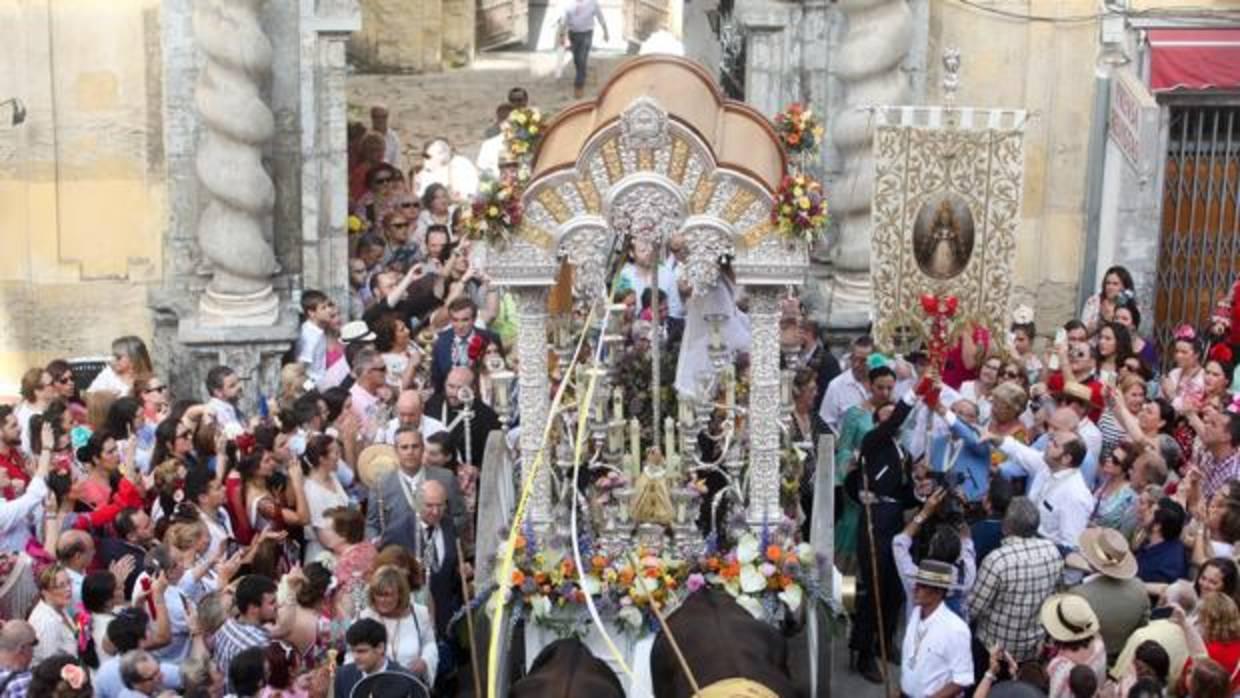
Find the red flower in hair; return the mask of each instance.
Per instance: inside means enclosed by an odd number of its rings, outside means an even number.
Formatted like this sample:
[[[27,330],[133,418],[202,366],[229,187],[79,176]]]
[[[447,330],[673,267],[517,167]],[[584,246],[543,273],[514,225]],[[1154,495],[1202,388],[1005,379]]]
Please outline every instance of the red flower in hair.
[[[476,363],[480,361],[485,351],[487,342],[483,336],[479,333],[474,333],[468,343],[467,352],[468,358],[471,363]]]
[[[248,455],[253,451],[257,444],[256,439],[252,434],[247,432],[237,436],[234,442],[240,455]]]
[[[1232,349],[1227,344],[1221,343],[1217,343],[1209,350],[1208,359],[1216,361],[1222,364],[1230,365],[1234,358]]]

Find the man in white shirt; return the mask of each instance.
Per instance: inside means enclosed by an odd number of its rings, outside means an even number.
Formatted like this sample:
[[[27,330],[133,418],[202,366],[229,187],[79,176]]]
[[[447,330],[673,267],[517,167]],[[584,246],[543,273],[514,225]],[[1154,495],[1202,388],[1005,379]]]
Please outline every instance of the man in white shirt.
[[[1011,472],[1010,465],[1018,466],[1029,478],[1027,490],[1030,499],[1038,508],[1040,515],[1039,535],[1053,542],[1063,550],[1074,550],[1078,548],[1080,535],[1087,527],[1096,502],[1080,471],[1080,466],[1086,456],[1086,448],[1083,441],[1076,433],[1067,431],[1050,432],[1046,452],[1042,453],[1011,438],[987,433],[983,435],[1010,460],[1001,471],[1006,475]]]
[[[609,33],[606,22],[597,0],[566,0],[561,21],[567,33],[575,67],[574,90],[574,98],[582,98],[586,78],[588,57],[592,42],[594,24],[596,19],[602,28],[605,42],[609,40]]]
[[[372,131],[383,136],[385,143],[383,162],[403,171],[401,160],[401,144],[398,135],[388,126],[389,118],[389,111],[385,105],[376,105],[371,108]]]
[[[1096,485],[1097,471],[1100,461],[1103,437],[1099,428],[1089,416],[1094,409],[1105,409],[1100,391],[1096,392],[1090,386],[1075,382],[1069,382],[1064,385],[1064,389],[1055,396],[1059,407],[1069,409],[1079,418],[1075,431],[1082,438],[1087,450],[1087,459],[1081,470],[1086,483],[1091,489]]]
[[[914,580],[912,612],[909,616],[902,646],[900,686],[904,695],[917,698],[953,698],[974,683],[974,675],[970,633],[967,624],[946,607],[944,600],[956,576],[956,568],[948,563],[932,560],[922,560]]]
[[[382,434],[381,442],[394,445],[396,431],[402,427],[409,427],[419,430],[425,439],[435,434],[446,430],[445,425],[438,420],[424,414],[424,405],[420,392],[416,390],[403,390],[398,397],[395,408],[396,416],[390,420]]]
[[[499,168],[504,148],[504,136],[502,126],[513,109],[513,105],[506,102],[496,107],[496,118],[495,133],[488,136],[481,145],[475,162],[479,175],[486,175],[498,179],[500,175]]]
[[[326,362],[327,342],[326,329],[335,322],[337,311],[335,304],[327,295],[320,291],[311,289],[304,292],[301,301],[302,311],[305,317],[301,326],[296,348],[298,362],[305,364],[307,377],[316,384],[322,381],[327,368]]]
[[[236,404],[241,392],[241,380],[230,367],[219,365],[209,370],[205,380],[205,386],[210,397],[206,405],[207,410],[230,439],[242,432],[244,428]]]
[[[854,340],[849,358],[849,370],[842,373],[830,382],[819,409],[819,415],[832,430],[838,433],[842,417],[849,408],[860,404],[869,398],[868,375],[868,359],[874,348],[872,337],[862,336]]]

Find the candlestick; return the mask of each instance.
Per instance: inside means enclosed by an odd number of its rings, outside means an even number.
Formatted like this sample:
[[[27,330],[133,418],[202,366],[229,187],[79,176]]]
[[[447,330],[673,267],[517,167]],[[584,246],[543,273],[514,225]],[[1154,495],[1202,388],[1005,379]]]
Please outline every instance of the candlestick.
[[[682,427],[690,426],[694,421],[694,416],[693,411],[688,399],[682,393],[678,400],[678,406],[679,420]]]
[[[629,427],[630,449],[630,454],[632,462],[632,474],[635,478],[641,472],[642,466],[642,462],[640,450],[640,424],[636,418],[631,418],[628,423]]]
[[[734,366],[730,365],[725,368],[724,374],[725,388],[725,405],[730,413],[735,406],[736,398],[736,384]]]
[[[669,459],[676,457],[675,428],[675,421],[670,415],[664,419],[664,431],[665,451]]]
[[[619,420],[624,420],[623,399],[623,391],[621,387],[618,386],[613,389],[612,395],[613,409],[613,418]]]
[[[608,437],[607,444],[609,453],[614,454],[623,451],[623,434],[624,422],[616,420],[611,422],[608,426]]]

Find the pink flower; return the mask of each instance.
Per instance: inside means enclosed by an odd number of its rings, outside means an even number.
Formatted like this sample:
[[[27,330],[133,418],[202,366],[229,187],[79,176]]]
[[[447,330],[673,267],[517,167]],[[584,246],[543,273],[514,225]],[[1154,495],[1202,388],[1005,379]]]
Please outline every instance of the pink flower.
[[[706,585],[706,581],[703,575],[699,573],[694,573],[689,576],[686,581],[686,586],[690,593],[696,592],[701,589]]]
[[[764,562],[759,568],[759,572],[765,577],[770,577],[774,575],[777,571],[775,565],[769,562]]]

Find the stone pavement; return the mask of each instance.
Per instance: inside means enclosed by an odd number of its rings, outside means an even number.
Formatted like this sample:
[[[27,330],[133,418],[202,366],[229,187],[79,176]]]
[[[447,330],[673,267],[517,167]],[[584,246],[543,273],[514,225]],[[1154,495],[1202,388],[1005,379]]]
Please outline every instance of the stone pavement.
[[[346,84],[350,120],[362,121],[369,127],[369,107],[376,103],[386,103],[390,112],[390,123],[397,131],[403,145],[406,172],[425,143],[436,135],[446,137],[461,154],[473,160],[487,128],[493,123],[495,108],[506,99],[507,91],[514,86],[524,87],[530,93],[530,104],[550,115],[572,103],[572,66],[570,60],[559,80],[554,75],[559,54],[548,52],[493,52],[481,54],[470,67],[434,73],[408,74],[355,74],[348,77]],[[611,72],[625,57],[619,54],[594,51],[590,58],[586,95],[594,95]]]

